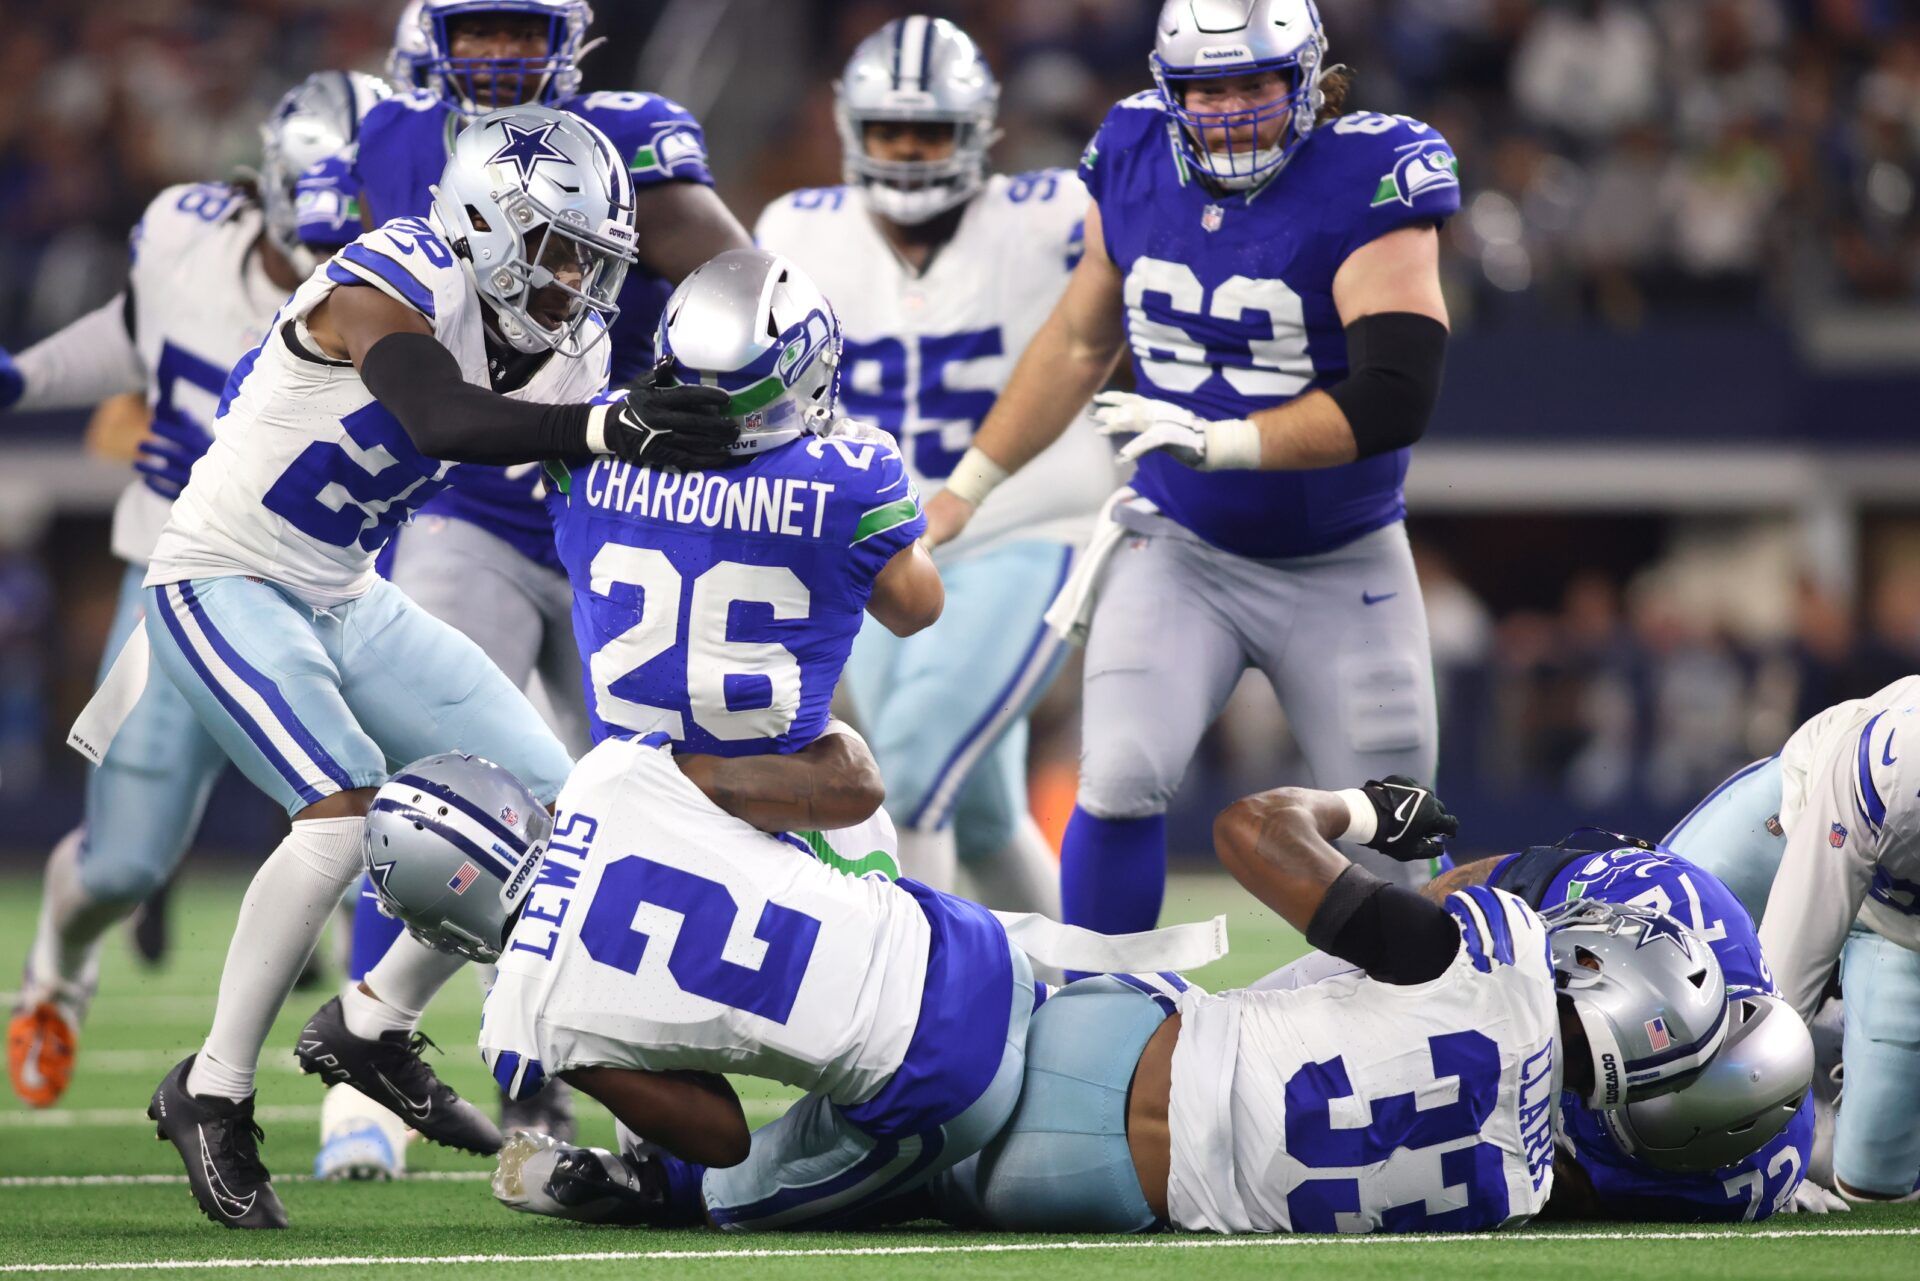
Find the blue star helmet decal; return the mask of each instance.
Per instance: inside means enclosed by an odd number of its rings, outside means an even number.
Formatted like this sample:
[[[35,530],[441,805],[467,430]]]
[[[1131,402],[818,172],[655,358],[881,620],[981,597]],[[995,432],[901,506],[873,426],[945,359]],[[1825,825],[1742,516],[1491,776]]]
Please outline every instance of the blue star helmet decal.
[[[566,154],[549,141],[549,136],[557,126],[557,122],[550,121],[535,129],[524,128],[511,120],[501,120],[500,125],[508,139],[488,160],[489,165],[508,161],[518,168],[520,182],[523,187],[532,180],[537,166],[541,161],[549,159],[565,162],[569,159]]]
[[[1642,936],[1635,946],[1635,950],[1648,945],[1659,939],[1668,939],[1688,957],[1692,956],[1691,941],[1687,931],[1672,917],[1662,913],[1648,919]]]

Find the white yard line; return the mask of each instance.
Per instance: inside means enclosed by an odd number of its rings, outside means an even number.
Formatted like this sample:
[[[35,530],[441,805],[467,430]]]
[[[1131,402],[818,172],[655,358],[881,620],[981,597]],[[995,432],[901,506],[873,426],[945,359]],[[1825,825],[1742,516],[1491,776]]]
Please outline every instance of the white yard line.
[[[196,1050],[192,1045],[170,1050],[96,1050],[82,1049],[75,1068],[80,1071],[91,1069],[107,1072],[150,1072],[161,1074],[168,1072],[184,1058]],[[293,1051],[287,1051],[281,1055],[268,1055],[258,1064],[261,1071],[298,1073],[299,1069]]]
[[[184,1175],[162,1174],[97,1174],[91,1175],[15,1176],[0,1177],[0,1190],[60,1187],[144,1186],[185,1185],[187,1181]],[[406,1182],[481,1182],[491,1178],[491,1170],[461,1170],[457,1171],[416,1171],[403,1176]],[[316,1182],[312,1175],[277,1175],[275,1182]]]
[[[0,1130],[19,1129],[127,1126],[152,1124],[143,1108],[54,1109],[0,1112]],[[260,1121],[318,1121],[321,1111],[319,1104],[307,1105],[267,1105],[256,1108],[256,1119]]]
[[[1668,1240],[1718,1240],[1739,1241],[1826,1237],[1920,1237],[1920,1228],[1842,1228],[1799,1232],[1780,1230],[1725,1230],[1641,1232],[1615,1231],[1600,1232],[1468,1234],[1420,1236],[1166,1236],[1145,1238],[1118,1236],[1108,1239],[872,1247],[758,1248],[432,1256],[316,1256],[276,1259],[218,1258],[104,1262],[0,1264],[0,1274],[278,1268],[515,1264],[551,1265],[564,1262],[761,1260],[779,1258],[844,1258],[981,1255],[1081,1251],[1259,1249],[1296,1247],[1485,1244],[1493,1242],[1598,1242]]]

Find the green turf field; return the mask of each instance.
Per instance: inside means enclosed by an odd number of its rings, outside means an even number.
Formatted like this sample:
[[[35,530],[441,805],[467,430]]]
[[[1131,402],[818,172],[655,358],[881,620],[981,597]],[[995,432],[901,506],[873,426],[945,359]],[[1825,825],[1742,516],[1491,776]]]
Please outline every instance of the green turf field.
[[[320,1185],[303,1180],[317,1148],[318,1085],[293,1071],[290,1050],[297,1027],[328,993],[296,993],[273,1036],[259,1086],[265,1154],[294,1223],[286,1233],[228,1232],[203,1220],[191,1202],[172,1147],[157,1142],[143,1112],[152,1086],[204,1033],[241,882],[203,877],[185,882],[175,904],[176,956],[162,974],[140,973],[119,938],[109,940],[102,991],[83,1039],[78,1077],[61,1110],[36,1114],[0,1099],[0,1273],[161,1270],[192,1275],[248,1267],[297,1267],[340,1279],[405,1264],[441,1275],[498,1276],[502,1263],[525,1259],[562,1263],[568,1280],[645,1275],[683,1279],[902,1281],[961,1274],[1094,1281],[1112,1277],[1163,1277],[1188,1269],[1205,1278],[1394,1277],[1642,1278],[1913,1277],[1920,1273],[1920,1206],[1810,1219],[1778,1218],[1755,1228],[1539,1229],[1493,1237],[1220,1239],[1177,1236],[1103,1241],[961,1234],[937,1228],[877,1234],[740,1239],[705,1233],[591,1229],[511,1214],[494,1204],[484,1184],[489,1162],[416,1143],[409,1158],[419,1177],[398,1185]],[[1169,918],[1192,919],[1224,910],[1233,918],[1234,954],[1196,977],[1216,989],[1255,977],[1297,953],[1301,941],[1217,879],[1181,878],[1169,897]],[[435,1066],[459,1089],[478,1095],[489,1085],[472,1044],[480,997],[474,984],[458,977],[427,1016],[426,1029],[446,1050]],[[0,960],[13,974],[32,928],[38,883],[0,877],[0,933],[14,950]],[[769,1119],[786,1096],[752,1082],[740,1083],[752,1121]],[[583,1114],[586,1138],[609,1142],[611,1122]]]

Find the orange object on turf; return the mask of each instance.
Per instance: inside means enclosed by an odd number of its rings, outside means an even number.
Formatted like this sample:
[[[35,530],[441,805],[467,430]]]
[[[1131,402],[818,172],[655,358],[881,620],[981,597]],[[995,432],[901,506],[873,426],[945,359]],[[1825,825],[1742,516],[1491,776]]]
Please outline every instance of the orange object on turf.
[[[51,1107],[63,1095],[71,1081],[77,1046],[76,1029],[53,1003],[42,1002],[14,1015],[8,1028],[8,1065],[14,1091],[29,1106],[37,1108]]]

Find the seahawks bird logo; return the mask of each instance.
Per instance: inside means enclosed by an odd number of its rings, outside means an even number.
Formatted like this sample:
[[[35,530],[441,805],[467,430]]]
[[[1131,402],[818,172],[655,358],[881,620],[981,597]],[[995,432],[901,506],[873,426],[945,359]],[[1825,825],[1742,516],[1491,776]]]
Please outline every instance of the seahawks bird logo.
[[[1370,206],[1376,208],[1397,201],[1411,208],[1417,197],[1426,192],[1451,187],[1458,187],[1457,160],[1444,143],[1436,139],[1408,144],[1389,174],[1381,176]]]

